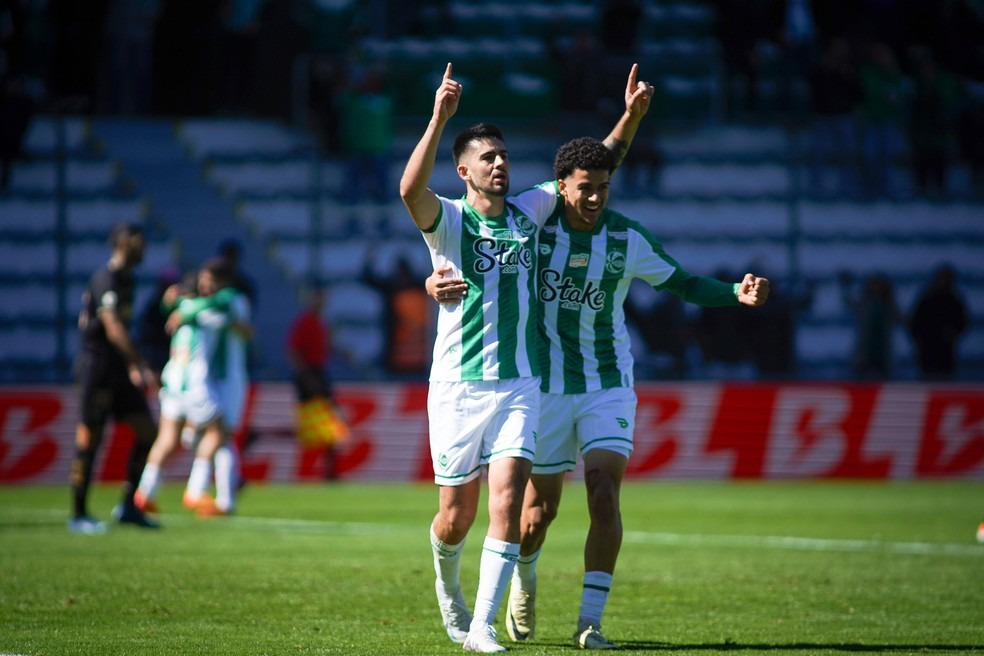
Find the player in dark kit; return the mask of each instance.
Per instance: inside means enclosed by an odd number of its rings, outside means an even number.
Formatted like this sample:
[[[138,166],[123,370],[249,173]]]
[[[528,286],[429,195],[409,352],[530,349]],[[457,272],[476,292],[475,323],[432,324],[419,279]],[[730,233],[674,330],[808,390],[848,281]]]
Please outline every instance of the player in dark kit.
[[[157,379],[139,353],[129,333],[129,324],[132,317],[135,286],[132,270],[143,260],[145,241],[142,227],[132,224],[120,224],[111,231],[109,242],[113,252],[108,263],[93,274],[82,300],[83,305],[79,318],[81,350],[77,364],[77,374],[80,387],[80,419],[76,431],[76,453],[71,466],[70,481],[73,499],[73,514],[67,525],[70,531],[83,534],[105,533],[106,525],[88,514],[87,501],[95,458],[109,418],[129,425],[134,431],[135,439],[129,456],[122,502],[113,509],[113,516],[120,523],[155,529],[160,526],[134,506],[133,499],[149,450],[156,436],[156,429],[145,395],[145,389],[157,389]]]

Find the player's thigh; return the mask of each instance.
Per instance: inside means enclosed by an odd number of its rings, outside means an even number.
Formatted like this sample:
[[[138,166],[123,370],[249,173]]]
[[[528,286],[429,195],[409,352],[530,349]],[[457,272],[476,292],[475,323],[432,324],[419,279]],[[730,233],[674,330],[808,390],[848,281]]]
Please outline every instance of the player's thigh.
[[[633,388],[620,387],[592,392],[578,396],[576,423],[577,442],[582,456],[595,449],[602,449],[622,454],[626,459],[632,454],[637,398]]]
[[[579,395],[551,394],[541,394],[541,406],[536,439],[533,475],[557,474],[575,470],[578,448],[575,432],[576,400]]]
[[[478,477],[481,473],[482,459],[482,437],[494,411],[494,397],[490,390],[464,382],[431,381],[429,388],[428,401],[429,440],[435,483],[444,486],[462,485]]]
[[[532,461],[535,454],[536,435],[539,427],[540,405],[540,377],[530,377],[493,382],[495,402],[491,417],[483,436],[482,461],[489,463],[499,459],[518,458]]]

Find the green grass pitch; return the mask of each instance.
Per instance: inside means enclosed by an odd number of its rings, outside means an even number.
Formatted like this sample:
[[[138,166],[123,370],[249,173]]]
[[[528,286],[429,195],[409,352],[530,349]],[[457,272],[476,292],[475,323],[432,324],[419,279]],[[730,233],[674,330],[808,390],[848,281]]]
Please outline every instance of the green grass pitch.
[[[426,530],[437,504],[434,485],[336,483],[321,485],[250,485],[244,489],[236,517],[198,521],[180,507],[180,487],[169,484],[162,495],[164,529],[158,532],[115,526],[105,536],[72,536],[66,529],[68,486],[0,486],[0,654],[45,655],[439,655],[463,653],[443,633],[433,593],[434,574]],[[806,482],[629,482],[623,489],[624,542],[604,622],[605,633],[626,651],[642,654],[935,654],[984,653],[984,546],[975,542],[975,529],[984,516],[984,481],[875,482]],[[540,560],[537,637],[529,643],[509,643],[499,616],[500,637],[513,653],[523,655],[575,653],[571,639],[579,603],[586,515],[582,483],[572,480]],[[473,603],[485,515],[480,515],[464,551],[463,575],[466,597]],[[90,504],[95,515],[107,520],[119,487],[95,487]]]

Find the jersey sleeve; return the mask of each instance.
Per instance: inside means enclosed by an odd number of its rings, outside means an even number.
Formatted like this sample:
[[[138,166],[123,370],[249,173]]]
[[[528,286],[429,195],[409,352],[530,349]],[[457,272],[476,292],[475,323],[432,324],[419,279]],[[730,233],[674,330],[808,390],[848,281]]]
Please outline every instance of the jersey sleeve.
[[[667,290],[689,303],[705,307],[722,307],[739,305],[737,297],[738,285],[718,280],[714,278],[692,274],[666,253],[661,243],[642,226],[634,225],[632,230],[634,234],[633,246],[635,253],[628,259],[637,263],[636,276],[644,280],[658,290]]]
[[[536,223],[538,229],[542,228],[547,219],[553,214],[557,207],[559,200],[559,190],[556,180],[544,182],[522,191],[508,200],[521,209]]]

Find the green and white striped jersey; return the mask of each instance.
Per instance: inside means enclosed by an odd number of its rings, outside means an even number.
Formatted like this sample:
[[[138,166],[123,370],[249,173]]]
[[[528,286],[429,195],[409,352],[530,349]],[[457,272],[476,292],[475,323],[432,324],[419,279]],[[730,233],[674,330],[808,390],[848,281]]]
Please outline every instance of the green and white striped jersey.
[[[213,381],[224,375],[226,362],[225,343],[232,316],[235,293],[222,290],[212,296],[181,299],[176,309],[181,312],[185,320],[172,337],[169,358],[161,374],[162,385],[169,390],[178,391],[201,388],[209,381]]]
[[[585,232],[571,230],[564,219],[562,205],[546,221],[539,238],[538,276],[540,308],[540,332],[545,345],[540,354],[542,383],[541,390],[546,393],[572,394],[633,385],[633,362],[623,306],[632,278],[640,278],[659,290],[666,289],[688,302],[704,306],[737,305],[737,285],[690,274],[668,255],[652,234],[637,222],[609,209],[604,210],[594,230]]]
[[[459,305],[440,307],[430,380],[436,381],[482,381],[512,379],[539,375],[538,345],[535,298],[536,258],[535,242],[537,232],[557,205],[557,182],[547,182],[508,198],[505,211],[498,217],[484,217],[463,199],[451,200],[440,196],[441,208],[434,228],[423,233],[435,268],[450,265],[455,276],[460,276],[469,283],[468,293]]]

